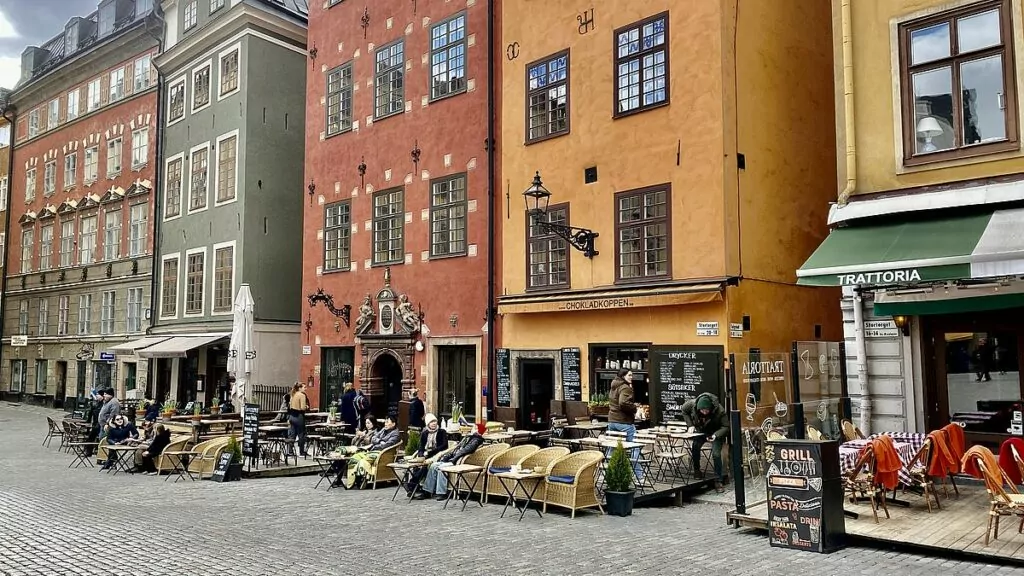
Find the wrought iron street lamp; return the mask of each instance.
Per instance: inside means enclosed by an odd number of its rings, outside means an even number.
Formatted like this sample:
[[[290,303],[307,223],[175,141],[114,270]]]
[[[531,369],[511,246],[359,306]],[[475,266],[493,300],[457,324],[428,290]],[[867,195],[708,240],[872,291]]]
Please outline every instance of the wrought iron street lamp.
[[[599,234],[588,229],[570,226],[566,224],[553,223],[548,220],[548,209],[551,193],[544,187],[539,172],[536,172],[531,185],[523,194],[529,216],[530,223],[545,232],[554,234],[565,240],[574,248],[582,252],[586,257],[591,258],[599,254],[593,244]]]

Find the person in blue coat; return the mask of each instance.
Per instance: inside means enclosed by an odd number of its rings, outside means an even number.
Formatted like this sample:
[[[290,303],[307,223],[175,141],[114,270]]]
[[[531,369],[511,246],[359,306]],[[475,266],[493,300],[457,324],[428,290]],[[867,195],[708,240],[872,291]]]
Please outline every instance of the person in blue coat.
[[[352,383],[346,383],[344,387],[344,392],[339,404],[339,410],[341,414],[341,418],[345,425],[345,433],[354,434],[358,426],[359,420],[359,416],[355,402],[357,396],[357,392]]]

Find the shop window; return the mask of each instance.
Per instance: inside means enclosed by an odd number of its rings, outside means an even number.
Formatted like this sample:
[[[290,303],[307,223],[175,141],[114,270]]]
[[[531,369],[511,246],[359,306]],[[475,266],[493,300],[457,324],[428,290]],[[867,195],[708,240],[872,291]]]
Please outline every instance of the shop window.
[[[450,416],[454,402],[461,403],[467,419],[472,420],[475,412],[476,398],[476,352],[474,346],[440,346],[437,351],[438,355],[437,382],[439,411],[443,414]]]
[[[594,400],[596,395],[607,396],[610,391],[611,383],[620,369],[630,369],[633,373],[634,401],[638,404],[649,404],[649,347],[645,345],[626,345],[622,346],[608,345],[591,345],[589,352],[592,374],[590,388],[590,399]]]
[[[946,393],[950,420],[965,423],[967,432],[1006,434],[1012,405],[1021,405],[1022,392],[1019,372],[1020,364],[1017,333],[1012,332],[993,331],[988,333],[944,332]]]

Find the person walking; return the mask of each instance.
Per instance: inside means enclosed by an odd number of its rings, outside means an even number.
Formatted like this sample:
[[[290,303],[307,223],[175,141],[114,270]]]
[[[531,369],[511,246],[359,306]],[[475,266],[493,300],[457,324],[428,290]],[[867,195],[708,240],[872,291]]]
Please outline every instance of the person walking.
[[[308,398],[305,392],[305,385],[297,381],[293,386],[290,397],[290,401],[288,413],[289,421],[289,427],[288,436],[289,440],[296,440],[300,455],[304,458],[308,456],[306,449],[306,431],[305,414],[309,408]]]
[[[409,412],[409,427],[421,430],[425,425],[425,406],[423,402],[419,397],[419,392],[416,388],[411,391],[411,398]]]
[[[633,372],[627,369],[620,369],[611,384],[609,396],[608,430],[626,433],[626,442],[633,442],[636,433],[635,418],[637,407],[634,400],[634,392],[632,386]],[[630,451],[637,481],[642,480],[643,476],[639,463],[639,451],[635,448]]]
[[[355,388],[351,382],[344,384],[344,392],[340,401],[340,410],[342,422],[345,424],[344,432],[350,434],[355,433],[360,421],[355,402],[357,395]]]
[[[99,436],[100,439],[105,438],[107,427],[115,417],[121,414],[121,407],[119,402],[115,396],[115,392],[113,388],[106,388],[103,392],[103,405],[99,412],[98,419],[98,423],[100,431]]]

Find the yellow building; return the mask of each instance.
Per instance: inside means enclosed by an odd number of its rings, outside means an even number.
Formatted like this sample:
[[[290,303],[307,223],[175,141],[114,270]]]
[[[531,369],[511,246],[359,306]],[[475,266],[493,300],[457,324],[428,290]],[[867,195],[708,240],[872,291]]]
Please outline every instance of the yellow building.
[[[825,219],[835,179],[832,59],[829,5],[799,0],[744,0],[696,2],[608,0],[584,11],[573,3],[532,0],[505,0],[502,13],[501,186],[507,193],[502,206],[502,282],[499,300],[503,348],[498,351],[496,401],[500,420],[513,415],[520,425],[545,425],[551,400],[586,400],[606,392],[617,366],[633,368],[638,400],[646,404],[663,389],[724,393],[723,363],[729,352],[788,352],[793,340],[837,339],[841,333],[838,292],[797,286],[794,272],[826,235]],[[550,198],[524,198],[524,192],[538,175]],[[584,228],[578,249],[557,232],[565,226]],[[675,408],[667,400],[652,407],[656,422]],[[593,258],[586,255],[586,231],[596,232]],[[527,230],[530,209],[541,223]]]
[[[1020,82],[1024,77],[1024,27],[1021,0],[875,0],[869,3],[832,0],[837,116],[838,201],[829,211],[830,236],[797,271],[801,285],[842,286],[852,380],[850,387],[863,429],[929,431],[954,421],[965,423],[969,442],[999,443],[1013,428],[1013,412],[1024,394],[1019,368],[1024,342],[1024,287],[1018,280],[1024,272],[1024,155],[1019,144],[1022,115]]]

